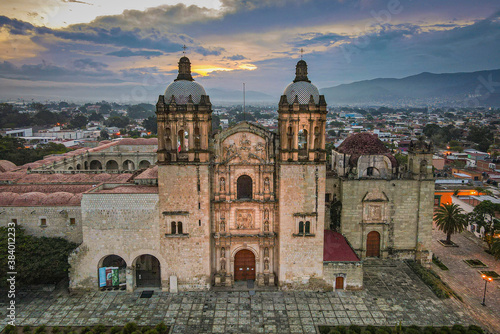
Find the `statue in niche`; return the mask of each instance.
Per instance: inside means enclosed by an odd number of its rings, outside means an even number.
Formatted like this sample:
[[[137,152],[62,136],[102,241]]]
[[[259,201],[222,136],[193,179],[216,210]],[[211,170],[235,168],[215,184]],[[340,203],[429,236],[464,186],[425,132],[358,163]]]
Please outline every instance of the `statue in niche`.
[[[220,192],[225,192],[225,179],[226,178],[222,177],[220,179]]]
[[[265,259],[264,264],[264,270],[267,271],[269,270],[269,260],[267,259]]]
[[[269,257],[269,249],[267,246],[264,250],[264,257],[267,257],[265,258]]]
[[[221,220],[220,225],[220,232],[225,232],[225,221],[223,220]]]
[[[225,258],[225,249],[223,246],[221,249],[221,258]]]
[[[223,221],[225,218],[225,211],[220,211],[220,217]]]
[[[267,220],[269,219],[269,212],[266,208],[266,210],[264,210],[264,219]]]
[[[267,221],[265,221],[264,226],[264,230],[265,232],[269,232],[269,222]]]
[[[264,192],[269,192],[270,184],[269,178],[266,177],[264,180]]]
[[[226,268],[226,263],[225,259],[221,259],[221,271],[224,272],[225,272]]]

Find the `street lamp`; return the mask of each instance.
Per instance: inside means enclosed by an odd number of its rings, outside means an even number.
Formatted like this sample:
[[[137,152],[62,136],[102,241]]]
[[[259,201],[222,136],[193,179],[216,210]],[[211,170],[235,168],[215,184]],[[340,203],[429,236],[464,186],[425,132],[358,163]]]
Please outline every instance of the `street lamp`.
[[[483,300],[481,304],[481,305],[486,306],[485,301],[486,293],[487,283],[492,281],[493,279],[493,278],[488,276],[484,274],[482,274],[482,279],[485,280],[485,286],[484,291]]]

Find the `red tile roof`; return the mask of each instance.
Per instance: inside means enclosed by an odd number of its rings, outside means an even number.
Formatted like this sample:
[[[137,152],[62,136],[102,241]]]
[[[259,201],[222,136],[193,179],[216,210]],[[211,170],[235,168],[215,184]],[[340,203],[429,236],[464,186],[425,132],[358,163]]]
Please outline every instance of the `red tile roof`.
[[[339,233],[329,230],[324,230],[324,250],[323,261],[336,262],[356,262],[360,261],[360,260],[355,253],[348,243],[344,236]]]

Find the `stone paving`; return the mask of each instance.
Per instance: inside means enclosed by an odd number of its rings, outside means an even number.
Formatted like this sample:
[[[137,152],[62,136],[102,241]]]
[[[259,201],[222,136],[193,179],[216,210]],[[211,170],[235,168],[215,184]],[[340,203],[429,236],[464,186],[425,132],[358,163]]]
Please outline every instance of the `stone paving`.
[[[132,294],[124,292],[91,292],[72,296],[62,293],[49,293],[39,292],[23,294],[18,302],[17,317],[17,325],[38,325],[42,324],[63,326],[92,325],[100,323],[111,325],[122,325],[132,320],[142,325],[150,325],[162,321],[174,327],[172,333],[316,333],[316,325],[345,325],[354,324],[393,325],[397,324],[438,325],[468,324],[475,323],[461,307],[451,300],[439,300],[432,293],[403,262],[385,262],[367,263],[365,271],[365,291],[308,292],[258,291],[251,297],[248,292],[224,292],[220,291],[194,292],[172,294],[163,292],[155,293],[151,299],[141,299],[138,292]],[[5,320],[6,303],[2,301],[0,313]]]
[[[433,232],[433,251],[439,258],[450,270],[444,271],[433,265],[433,270],[440,275],[443,280],[456,292],[464,299],[464,307],[476,318],[483,322],[485,327],[489,328],[494,333],[500,333],[500,281],[498,280],[488,283],[486,298],[486,307],[481,305],[483,298],[485,282],[478,271],[483,270],[495,271],[500,274],[500,261],[495,261],[494,257],[484,252],[486,244],[469,232],[465,232],[453,235],[451,240],[460,247],[445,247],[438,243],[438,239],[445,239],[445,234],[436,229]],[[489,267],[484,269],[470,267],[463,261],[469,259],[479,259]]]

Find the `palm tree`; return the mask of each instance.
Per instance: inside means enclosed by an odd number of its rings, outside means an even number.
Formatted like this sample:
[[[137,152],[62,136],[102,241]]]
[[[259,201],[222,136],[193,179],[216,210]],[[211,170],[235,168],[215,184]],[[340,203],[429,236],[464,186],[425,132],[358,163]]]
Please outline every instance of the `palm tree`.
[[[466,223],[466,217],[461,208],[456,204],[452,203],[450,204],[444,204],[438,208],[434,215],[434,220],[437,227],[447,235],[446,244],[452,244],[451,239],[452,234],[461,232],[465,229]]]
[[[500,260],[500,240],[496,240],[492,245],[491,249],[492,255],[496,258],[494,259]]]

